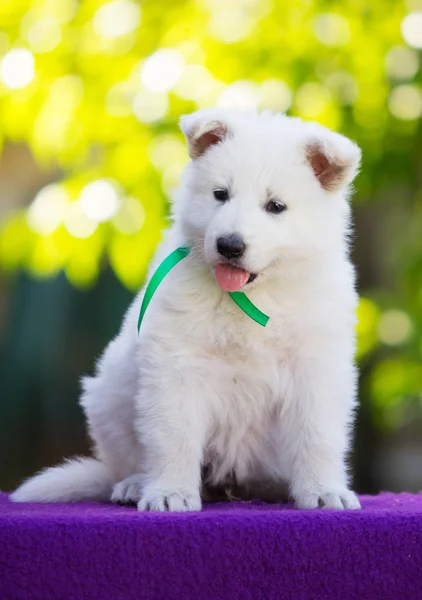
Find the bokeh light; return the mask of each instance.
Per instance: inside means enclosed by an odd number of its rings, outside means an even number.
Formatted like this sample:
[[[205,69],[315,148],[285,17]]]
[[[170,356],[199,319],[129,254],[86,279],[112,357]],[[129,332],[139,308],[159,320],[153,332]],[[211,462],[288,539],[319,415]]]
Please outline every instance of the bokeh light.
[[[218,98],[217,105],[224,108],[251,109],[258,107],[259,101],[258,88],[252,81],[244,80],[237,81],[225,88]]]
[[[0,71],[0,77],[6,87],[13,90],[23,88],[30,84],[34,78],[35,74],[34,59],[33,55],[29,50],[21,48],[9,50],[1,60]]]
[[[79,201],[76,201],[69,205],[65,215],[64,224],[66,229],[73,237],[81,239],[89,238],[97,229],[97,223],[89,217]]]
[[[81,192],[79,199],[82,210],[92,221],[99,223],[108,220],[115,215],[119,208],[119,196],[115,184],[105,180],[97,180],[86,185]]]
[[[56,18],[50,17],[45,17],[39,18],[37,11],[29,12],[22,21],[21,27],[22,37],[26,39],[32,51],[36,53],[44,53],[49,52],[56,48],[60,42],[62,37],[60,23]]]
[[[122,199],[120,208],[112,221],[115,228],[122,234],[131,235],[139,232],[143,227],[145,220],[145,212],[142,205],[139,200],[133,197],[127,197]]]
[[[409,45],[415,48],[422,48],[422,10],[413,12],[405,16],[402,22],[401,26],[401,30],[404,41]]]
[[[168,97],[166,94],[150,92],[146,90],[142,90],[137,93],[133,101],[133,105],[132,106],[134,114],[139,121],[147,123],[157,121],[163,118],[167,113],[169,105]]]
[[[114,38],[129,34],[138,27],[141,19],[141,9],[139,5],[129,0],[115,0],[105,4],[98,9],[94,16],[94,28],[98,35],[108,38]]]
[[[401,344],[406,341],[412,332],[412,324],[408,315],[400,310],[395,309],[386,311],[380,317],[378,325],[378,331],[379,339],[385,344],[393,346]]]
[[[268,79],[259,86],[258,94],[260,107],[284,113],[291,107],[293,99],[293,94],[291,89],[284,81],[277,79]]]
[[[348,43],[351,37],[349,25],[346,18],[336,13],[326,13],[318,16],[315,20],[314,24],[315,34],[320,43],[327,46],[334,46],[332,47],[342,46]]]
[[[252,33],[255,25],[255,21],[252,15],[247,12],[247,3],[245,7],[240,4],[235,5],[221,6],[214,10],[209,21],[208,28],[210,35],[223,42],[228,43],[234,43],[240,41],[248,35]]]
[[[421,91],[418,87],[410,85],[401,85],[393,89],[390,95],[389,102],[388,102],[390,111],[396,118],[404,120],[414,120],[419,118],[422,114],[422,95]]]
[[[32,230],[42,235],[48,235],[55,231],[63,221],[67,207],[69,203],[69,198],[67,192],[61,185],[55,184],[51,184],[40,190],[29,207],[28,212],[28,223]]]
[[[419,57],[417,51],[401,46],[394,46],[387,54],[385,60],[387,73],[392,79],[403,80],[410,79],[414,77],[418,71],[419,67]]]
[[[306,118],[316,118],[322,115],[331,99],[331,95],[326,87],[318,83],[306,83],[300,87],[296,94],[295,101],[296,107],[299,115]]]
[[[180,78],[183,72],[184,62],[183,56],[177,50],[171,49],[160,49],[145,60],[141,68],[140,76],[143,84],[147,90],[154,92],[166,92],[172,89]]]
[[[192,100],[198,103],[205,102],[209,105],[212,105],[212,100],[223,85],[215,79],[208,69],[202,65],[198,64],[192,64],[186,66],[180,78],[175,86],[174,91],[180,98],[187,100]]]

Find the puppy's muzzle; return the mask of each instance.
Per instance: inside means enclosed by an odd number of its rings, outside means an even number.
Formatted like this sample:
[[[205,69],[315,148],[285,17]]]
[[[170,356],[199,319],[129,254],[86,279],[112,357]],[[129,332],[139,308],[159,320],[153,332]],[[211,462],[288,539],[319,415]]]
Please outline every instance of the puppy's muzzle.
[[[239,234],[234,233],[228,235],[219,237],[216,242],[217,250],[219,254],[227,259],[237,259],[241,257],[244,253],[246,249],[246,245],[243,239]]]

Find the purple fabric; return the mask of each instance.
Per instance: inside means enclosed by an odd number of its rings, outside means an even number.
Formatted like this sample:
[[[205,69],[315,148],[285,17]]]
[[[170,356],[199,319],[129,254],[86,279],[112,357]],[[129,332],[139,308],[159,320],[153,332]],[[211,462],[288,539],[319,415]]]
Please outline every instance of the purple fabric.
[[[253,502],[208,505],[201,513],[169,514],[139,513],[133,508],[94,504],[54,505],[10,504],[6,494],[0,494],[0,600],[7,600],[186,600],[273,600],[422,600],[422,495],[386,493],[376,497],[362,497],[363,510],[346,512],[293,510],[289,507]]]

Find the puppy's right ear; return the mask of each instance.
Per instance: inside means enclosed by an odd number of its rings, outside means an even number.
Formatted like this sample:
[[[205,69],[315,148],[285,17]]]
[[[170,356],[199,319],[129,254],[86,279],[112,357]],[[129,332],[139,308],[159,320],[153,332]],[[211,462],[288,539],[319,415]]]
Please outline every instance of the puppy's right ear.
[[[219,118],[217,111],[209,110],[200,110],[190,115],[182,116],[180,120],[180,127],[186,138],[188,147],[189,156],[193,159],[197,158],[204,154],[208,148],[223,141],[226,137],[230,136],[230,131],[226,122]]]

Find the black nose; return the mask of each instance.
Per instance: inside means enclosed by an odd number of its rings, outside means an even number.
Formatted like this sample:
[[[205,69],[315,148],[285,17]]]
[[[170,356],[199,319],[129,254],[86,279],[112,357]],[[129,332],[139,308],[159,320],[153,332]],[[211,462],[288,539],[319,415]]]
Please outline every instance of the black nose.
[[[217,249],[220,254],[226,258],[230,259],[233,258],[239,258],[244,252],[246,248],[246,245],[243,240],[239,234],[230,234],[230,235],[219,237],[217,240]]]

